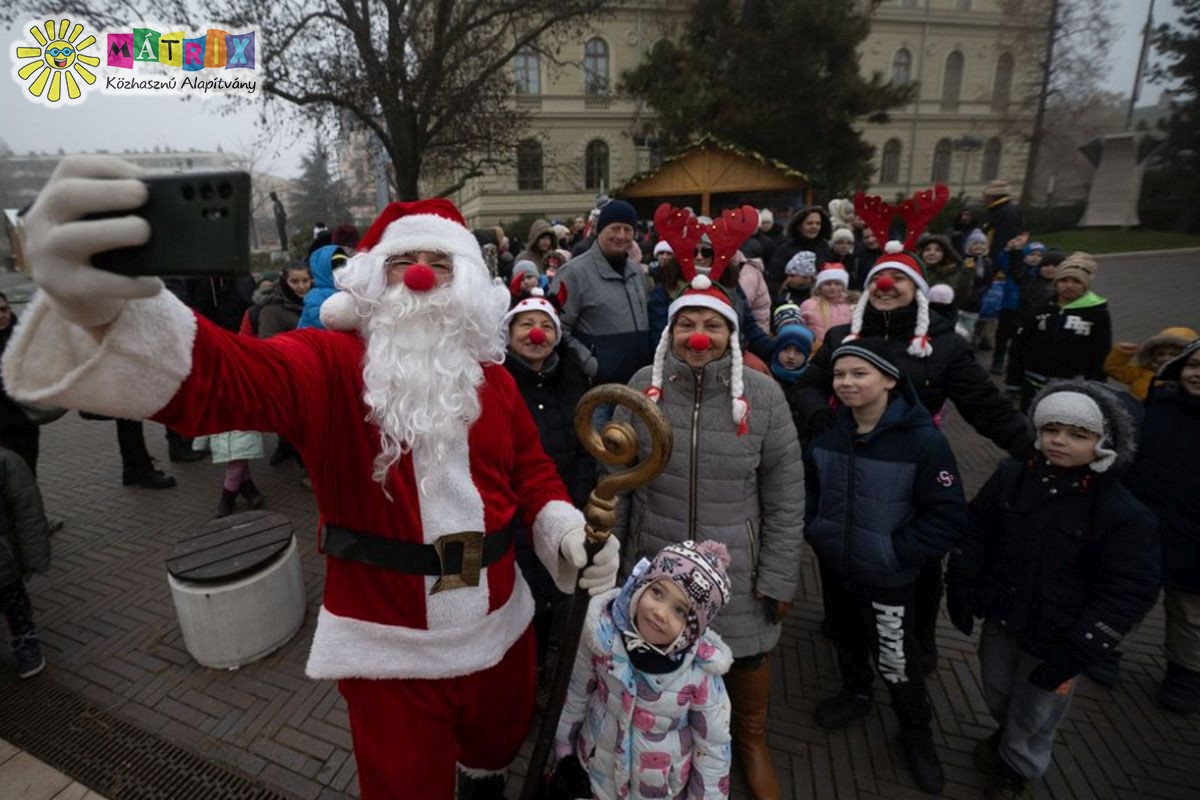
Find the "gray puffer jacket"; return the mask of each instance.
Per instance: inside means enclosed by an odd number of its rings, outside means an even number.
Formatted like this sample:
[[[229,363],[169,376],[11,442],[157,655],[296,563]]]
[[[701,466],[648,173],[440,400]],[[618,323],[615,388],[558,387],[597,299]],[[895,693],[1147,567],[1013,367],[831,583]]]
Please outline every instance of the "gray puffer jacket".
[[[755,591],[769,598],[791,602],[798,585],[804,513],[804,477],[800,447],[785,397],[776,382],[754,370],[744,370],[744,396],[750,405],[749,432],[739,437],[731,415],[730,354],[705,366],[698,387],[695,371],[671,352],[666,356],[661,407],[673,427],[674,448],[666,469],[655,481],[623,498],[615,532],[622,542],[622,572],[627,575],[640,557],[651,557],[666,545],[687,540],[716,540],[725,544],[733,561],[728,570],[734,596],[713,625],[738,659],[771,650],[779,640],[781,625],[770,622],[764,601],[755,599]],[[652,367],[645,367],[628,384],[641,392],[650,384]],[[633,420],[643,457],[649,452],[649,433],[639,421]],[[614,419],[632,421],[629,410],[618,406]]]
[[[45,573],[50,567],[50,540],[40,492],[32,473],[22,458],[10,450],[0,447],[0,497],[3,501],[3,507],[0,511],[0,588],[21,580],[27,572]]]

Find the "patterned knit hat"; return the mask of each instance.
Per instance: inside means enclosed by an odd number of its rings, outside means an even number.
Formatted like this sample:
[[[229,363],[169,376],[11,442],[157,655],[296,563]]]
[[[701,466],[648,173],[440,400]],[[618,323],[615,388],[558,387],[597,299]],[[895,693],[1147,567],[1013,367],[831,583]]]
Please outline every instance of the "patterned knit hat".
[[[673,321],[678,313],[684,308],[705,308],[716,312],[729,322],[732,332],[729,343],[732,359],[730,383],[732,398],[732,417],[739,436],[748,431],[749,404],[744,398],[743,360],[739,340],[739,322],[737,310],[729,294],[718,283],[740,245],[758,229],[758,212],[750,206],[725,211],[717,220],[703,221],[689,209],[679,209],[664,203],[656,211],[654,219],[656,229],[671,246],[688,286],[669,306],[668,324],[664,329],[654,356],[651,384],[645,393],[656,402],[662,397],[665,359],[671,347]],[[697,245],[705,238],[711,244],[713,251],[712,264],[707,274],[697,274],[694,258]]]
[[[726,572],[731,560],[725,544],[714,541],[697,542],[689,540],[678,544],[668,545],[657,554],[641,577],[630,599],[629,610],[631,618],[636,618],[638,604],[645,590],[658,580],[668,580],[677,584],[688,598],[690,605],[685,626],[678,638],[662,650],[667,654],[684,651],[703,634],[712,620],[731,597],[732,587]]]
[[[543,290],[535,287],[529,291],[528,296],[515,304],[505,315],[502,322],[504,336],[508,339],[512,321],[519,315],[526,312],[536,311],[546,314],[553,323],[559,338],[562,334],[560,320],[556,310],[550,301],[545,298]]]
[[[1098,263],[1090,254],[1083,252],[1074,252],[1065,258],[1054,273],[1054,282],[1066,277],[1072,277],[1078,279],[1086,288],[1090,289],[1098,267]]]
[[[892,280],[889,275],[879,275],[886,270],[895,270],[910,278],[916,286],[917,319],[913,336],[907,349],[908,354],[921,358],[929,357],[933,351],[928,331],[930,322],[928,293],[929,289],[921,262],[913,255],[902,252],[903,247],[900,242],[890,240],[885,247],[885,251],[868,272],[865,282],[866,288],[854,309],[851,324],[851,331],[843,341],[851,341],[860,337],[866,308],[869,302],[871,287],[877,276],[879,281]]]
[[[792,303],[788,303],[778,306],[773,313],[772,320],[773,327],[777,332],[786,326],[798,324],[803,326],[803,318],[800,306]]]

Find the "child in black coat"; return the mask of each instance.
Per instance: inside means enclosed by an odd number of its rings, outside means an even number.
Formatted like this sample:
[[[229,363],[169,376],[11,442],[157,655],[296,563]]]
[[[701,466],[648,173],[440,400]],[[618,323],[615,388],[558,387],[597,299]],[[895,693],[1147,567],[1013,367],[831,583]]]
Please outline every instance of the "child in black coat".
[[[1056,729],[1069,708],[1078,674],[1107,658],[1155,603],[1160,583],[1160,544],[1155,517],[1120,483],[1120,474],[1132,459],[1135,447],[1133,421],[1116,394],[1093,382],[1054,382],[1037,396],[1030,409],[1038,454],[1024,462],[1004,460],[969,506],[969,526],[952,555],[947,575],[948,607],[953,623],[969,636],[977,616],[985,619],[979,650],[984,698],[1000,729],[975,747],[975,764],[993,775],[992,797],[1033,798],[1033,784],[1049,767]]]
[[[19,678],[28,678],[42,671],[45,665],[33,616],[31,601],[25,585],[25,577],[32,572],[45,573],[50,565],[50,537],[40,492],[33,474],[22,458],[11,450],[0,445],[0,612],[7,620]]]

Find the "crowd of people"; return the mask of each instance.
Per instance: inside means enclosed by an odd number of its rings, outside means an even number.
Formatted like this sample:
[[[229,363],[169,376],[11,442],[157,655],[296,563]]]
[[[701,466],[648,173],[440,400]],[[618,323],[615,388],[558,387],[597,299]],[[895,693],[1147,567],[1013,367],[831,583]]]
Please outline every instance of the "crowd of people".
[[[65,257],[44,240],[38,283],[50,297],[15,344],[1,315],[7,402],[49,400],[121,420],[154,416],[194,453],[206,447],[226,468],[216,515],[267,503],[250,478],[250,461],[265,456],[263,432],[280,435],[272,462],[299,461],[325,519],[330,572],[308,674],[337,680],[349,708],[363,797],[396,797],[397,780],[443,789],[456,759],[477,797],[502,797],[504,769],[524,737],[577,577],[593,592],[555,740],[551,790],[563,797],[726,797],[735,756],[756,799],[782,795],[766,741],[773,653],[798,585],[805,542],[818,560],[827,635],[836,651],[843,688],[815,704],[814,723],[833,731],[869,714],[876,675],[887,688],[912,778],[926,792],[944,788],[925,679],[938,665],[937,619],[943,603],[964,636],[976,630],[984,698],[998,728],[974,749],[974,762],[991,777],[987,797],[1032,797],[1082,673],[1113,686],[1122,643],[1166,589],[1166,669],[1158,700],[1175,713],[1200,711],[1200,498],[1189,457],[1200,432],[1200,343],[1194,330],[1176,325],[1141,343],[1113,342],[1107,301],[1093,291],[1098,260],[1033,241],[1006,184],[989,185],[983,210],[964,208],[943,233],[909,229],[901,216],[877,225],[843,198],[787,214],[742,206],[711,218],[663,205],[650,222],[617,198],[568,224],[537,219],[522,246],[498,228],[470,233],[448,202],[392,204],[364,235],[343,226],[315,241],[306,261],[250,288],[204,279],[174,287],[170,303],[139,284],[125,287],[124,304],[172,319],[192,351],[185,368],[155,401],[83,396],[26,367],[59,320],[92,329],[52,267]],[[370,640],[388,657],[348,652],[361,626],[468,630],[469,613],[430,589],[421,619],[387,607],[373,580],[407,602],[414,589],[351,546],[405,524],[427,532],[486,531],[483,568],[496,574],[474,613],[498,620],[528,584],[530,602],[491,629],[496,646],[486,659],[452,641],[430,663],[421,637]],[[581,509],[601,471],[574,436],[575,405],[591,385],[624,384],[657,402],[674,434],[665,471],[621,500],[610,545],[584,570]],[[19,655],[38,646],[21,577],[49,566],[41,498],[27,497],[0,536],[20,546],[0,551],[0,594]],[[950,408],[1008,455],[969,502],[943,422]],[[456,742],[448,758],[414,737],[399,756],[381,746],[396,723]],[[0,451],[3,497],[29,493],[33,465]],[[417,716],[415,695],[467,708],[453,732]],[[478,713],[479,692],[505,681],[505,735],[479,739],[501,716]],[[593,423],[629,422],[647,454],[651,430],[626,406],[599,407]],[[366,414],[327,409],[314,390],[326,380]],[[103,320],[103,336],[135,336],[123,310]],[[331,457],[326,432],[335,420],[356,430]],[[249,402],[256,377],[281,383],[280,396]],[[433,663],[458,683],[452,694],[429,680]],[[355,508],[351,477],[379,489]],[[295,395],[312,396],[315,408],[294,409]],[[83,348],[75,358],[121,358]]]

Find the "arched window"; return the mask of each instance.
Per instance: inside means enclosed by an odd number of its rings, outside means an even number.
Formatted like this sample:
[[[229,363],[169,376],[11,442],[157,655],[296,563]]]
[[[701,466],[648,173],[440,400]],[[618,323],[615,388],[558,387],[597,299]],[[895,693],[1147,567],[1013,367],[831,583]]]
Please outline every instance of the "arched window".
[[[515,88],[517,95],[540,95],[540,57],[538,53],[530,49],[524,49],[516,54],[514,58],[514,68]]]
[[[899,139],[893,138],[887,141],[882,152],[880,179],[880,184],[894,184],[899,182],[899,176],[902,145]]]
[[[1010,100],[1012,82],[1014,70],[1014,60],[1011,54],[1004,52],[997,60],[992,96],[992,104],[993,110],[1002,111],[1007,108]]]
[[[942,138],[937,143],[934,151],[931,178],[932,182],[949,182],[950,174],[952,152],[952,141],[948,138]]]
[[[590,189],[604,190],[609,188],[609,148],[605,142],[597,139],[588,143],[585,154],[585,188]]]
[[[984,149],[981,171],[981,182],[989,182],[995,180],[999,177],[1002,146],[1000,138],[993,137],[986,142]]]
[[[964,66],[964,55],[959,51],[955,50],[948,55],[945,64],[941,108],[945,110],[954,110],[958,108],[963,78]]]
[[[586,42],[584,50],[584,73],[585,81],[584,90],[587,95],[607,94],[609,87],[609,52],[607,43],[601,38],[597,37]]]
[[[541,144],[532,138],[520,142],[517,147],[517,181],[519,190],[543,190],[543,152]]]
[[[899,85],[908,83],[911,79],[912,54],[907,48],[902,48],[896,52],[893,59],[891,80],[893,84]]]

